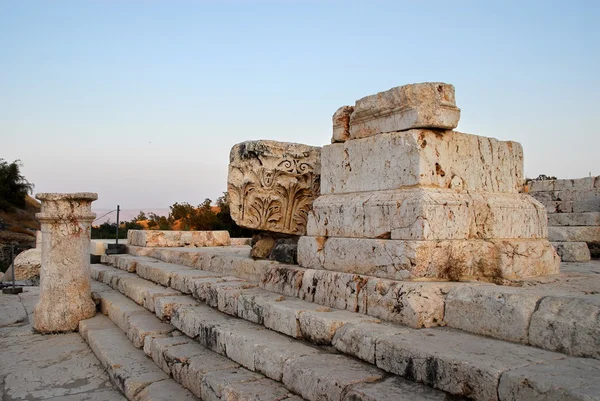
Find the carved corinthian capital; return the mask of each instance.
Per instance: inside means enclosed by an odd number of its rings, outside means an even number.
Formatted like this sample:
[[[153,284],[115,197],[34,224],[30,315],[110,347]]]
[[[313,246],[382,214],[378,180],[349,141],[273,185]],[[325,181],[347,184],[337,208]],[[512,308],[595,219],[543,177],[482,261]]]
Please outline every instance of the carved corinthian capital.
[[[320,189],[320,148],[301,144],[261,140],[244,142],[236,145],[231,149],[228,180],[228,192],[232,219],[239,225],[248,228],[303,236],[306,232],[307,218],[314,199],[318,196]]]

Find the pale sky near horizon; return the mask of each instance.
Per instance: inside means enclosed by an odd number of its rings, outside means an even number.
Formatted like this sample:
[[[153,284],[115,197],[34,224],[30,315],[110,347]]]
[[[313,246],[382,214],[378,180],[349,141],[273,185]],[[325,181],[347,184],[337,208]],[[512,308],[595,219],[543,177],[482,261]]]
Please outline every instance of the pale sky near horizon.
[[[362,97],[408,83],[438,81],[454,84],[462,114],[458,131],[520,142],[524,147],[526,176],[535,177],[542,173],[568,179],[600,174],[600,111],[600,2],[596,1],[283,1],[58,1],[0,1],[0,159],[22,159],[24,176],[35,185],[35,192],[99,192],[95,208],[166,208],[176,202],[200,203],[207,197],[214,200],[225,190],[229,150],[236,143],[251,139],[268,139],[324,145],[330,142],[333,111]]]

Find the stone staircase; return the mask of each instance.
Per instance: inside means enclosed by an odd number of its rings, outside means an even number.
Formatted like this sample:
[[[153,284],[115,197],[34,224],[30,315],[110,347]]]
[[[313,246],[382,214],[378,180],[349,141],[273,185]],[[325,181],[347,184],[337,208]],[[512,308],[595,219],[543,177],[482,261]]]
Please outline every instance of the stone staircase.
[[[130,254],[105,256],[103,261],[109,265],[92,265],[93,290],[102,311],[109,319],[99,316],[81,323],[80,330],[130,400],[152,387],[177,386],[183,397],[196,397],[206,400],[220,399],[235,400],[438,400],[464,397],[477,400],[600,399],[600,355],[599,314],[600,264],[575,265],[557,277],[519,281],[507,286],[473,283],[396,281],[249,259],[247,247],[195,248],[159,248],[129,247]],[[111,366],[126,366],[119,360],[133,350],[112,355],[102,347],[102,331],[120,333],[118,343],[150,356],[158,368],[145,367],[140,379],[129,373],[111,373]],[[141,366],[143,357],[132,362]]]
[[[529,182],[529,194],[545,206],[548,213],[548,236],[563,261],[588,261],[591,257],[598,258],[597,254],[591,255],[591,250],[600,243],[600,176],[575,179],[536,180]]]

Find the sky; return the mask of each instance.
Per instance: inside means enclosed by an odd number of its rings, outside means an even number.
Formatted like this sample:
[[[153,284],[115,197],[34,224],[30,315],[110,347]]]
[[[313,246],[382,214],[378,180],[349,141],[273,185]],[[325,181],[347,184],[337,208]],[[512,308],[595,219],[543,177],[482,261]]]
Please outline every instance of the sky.
[[[113,209],[118,203],[123,209],[166,208],[176,202],[201,203],[206,197],[214,200],[225,191],[230,147],[245,140],[268,139],[323,146],[331,141],[331,116],[340,106],[353,104],[359,98],[405,84],[429,81],[453,83],[462,113],[458,131],[520,142],[524,148],[526,176],[545,174],[568,179],[600,174],[600,23],[600,1],[291,1],[151,1],[108,0],[96,1],[0,1],[0,158],[10,161],[21,159],[23,175],[35,185],[35,192],[98,192],[95,208]]]

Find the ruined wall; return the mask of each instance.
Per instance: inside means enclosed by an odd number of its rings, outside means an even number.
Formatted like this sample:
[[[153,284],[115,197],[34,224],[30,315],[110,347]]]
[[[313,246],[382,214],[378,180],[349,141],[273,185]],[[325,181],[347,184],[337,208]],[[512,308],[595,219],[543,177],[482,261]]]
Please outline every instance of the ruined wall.
[[[529,194],[539,201],[546,207],[548,214],[548,236],[555,246],[564,261],[582,261],[589,260],[590,256],[594,258],[600,258],[600,176],[575,179],[544,180],[528,182]]]

